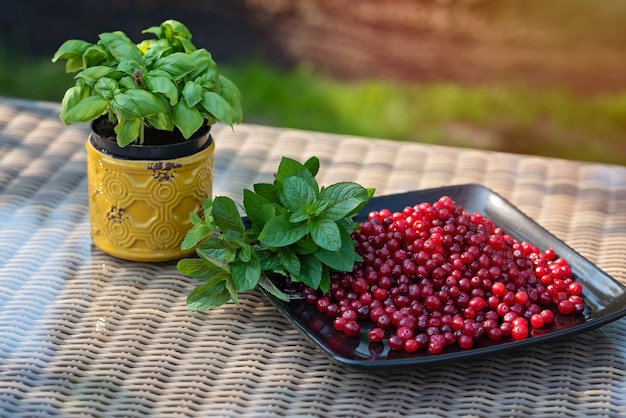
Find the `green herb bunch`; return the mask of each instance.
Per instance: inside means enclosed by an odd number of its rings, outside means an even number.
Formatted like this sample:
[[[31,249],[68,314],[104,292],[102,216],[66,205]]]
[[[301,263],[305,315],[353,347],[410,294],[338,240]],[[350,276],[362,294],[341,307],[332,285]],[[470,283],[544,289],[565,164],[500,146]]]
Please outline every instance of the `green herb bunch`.
[[[257,183],[252,190],[244,189],[242,203],[248,218],[243,219],[234,200],[223,196],[204,200],[204,219],[195,214],[190,214],[193,225],[182,243],[182,249],[196,248],[197,258],[186,258],[179,261],[176,268],[183,274],[204,282],[191,291],[187,299],[187,306],[193,310],[207,310],[221,305],[231,299],[238,303],[237,293],[253,289],[258,285],[273,295],[283,300],[289,299],[270,279],[271,273],[280,274],[315,289],[329,290],[331,271],[351,271],[360,257],[356,252],[351,235],[359,226],[352,217],[373,197],[374,191],[351,182],[342,182],[320,188],[315,178],[319,169],[319,159],[313,156],[303,164],[283,156],[273,183]]]
[[[101,33],[97,44],[73,39],[65,41],[54,54],[52,61],[66,60],[66,72],[71,73],[76,72],[75,85],[67,90],[63,98],[60,118],[66,124],[92,121],[106,114],[115,127],[118,144],[122,147],[134,142],[143,143],[145,126],[149,125],[159,130],[172,131],[176,126],[187,140],[204,124],[213,125],[217,119],[230,126],[242,120],[241,94],[236,85],[218,72],[216,63],[207,49],[197,49],[191,40],[192,35],[186,26],[175,20],[167,20],[159,26],[150,27],[142,32],[153,34],[157,39],[147,39],[135,45],[122,31]]]

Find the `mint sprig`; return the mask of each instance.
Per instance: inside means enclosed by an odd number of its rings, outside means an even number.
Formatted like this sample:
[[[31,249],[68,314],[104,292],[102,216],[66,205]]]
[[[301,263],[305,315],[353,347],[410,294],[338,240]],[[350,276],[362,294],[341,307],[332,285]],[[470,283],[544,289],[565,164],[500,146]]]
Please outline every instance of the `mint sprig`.
[[[355,262],[362,260],[356,252],[351,235],[358,227],[352,216],[364,207],[374,194],[374,189],[369,189],[352,182],[342,182],[321,188],[315,177],[319,170],[319,159],[313,156],[303,164],[283,156],[273,183],[258,183],[243,192],[243,208],[246,214],[245,223],[235,202],[228,197],[220,196],[203,201],[204,219],[194,214],[189,215],[193,225],[188,232],[181,246],[184,250],[196,247],[197,258],[186,258],[179,261],[177,267],[182,274],[203,281],[188,294],[187,305],[191,310],[208,310],[232,300],[238,304],[238,294],[260,286],[271,294],[282,300],[289,301],[288,297],[270,279],[271,273],[282,275],[313,288],[327,291],[330,286],[330,276],[333,271],[351,271]]]

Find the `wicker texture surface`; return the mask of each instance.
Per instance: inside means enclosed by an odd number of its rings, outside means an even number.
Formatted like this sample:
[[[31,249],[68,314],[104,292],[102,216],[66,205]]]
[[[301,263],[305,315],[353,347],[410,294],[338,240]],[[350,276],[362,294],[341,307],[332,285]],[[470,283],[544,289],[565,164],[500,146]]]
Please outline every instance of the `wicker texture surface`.
[[[626,319],[619,320],[596,330],[558,342],[500,356],[423,369],[368,372],[339,366],[294,328],[258,291],[240,296],[241,306],[231,304],[207,313],[191,312],[185,306],[186,295],[195,283],[177,273],[174,263],[150,264],[126,262],[111,257],[92,247],[89,235],[85,143],[88,125],[66,126],[59,121],[57,104],[0,100],[0,416],[131,416],[195,416],[258,417],[272,416],[369,417],[415,416],[426,417],[626,416]],[[616,279],[626,284],[626,168],[622,167],[498,153],[340,136],[243,124],[233,130],[219,125],[213,130],[217,142],[214,193],[241,200],[242,189],[260,181],[270,181],[282,155],[302,160],[316,154],[322,163],[319,179],[323,185],[348,179],[376,189],[379,195],[453,184],[480,183],[496,191]]]

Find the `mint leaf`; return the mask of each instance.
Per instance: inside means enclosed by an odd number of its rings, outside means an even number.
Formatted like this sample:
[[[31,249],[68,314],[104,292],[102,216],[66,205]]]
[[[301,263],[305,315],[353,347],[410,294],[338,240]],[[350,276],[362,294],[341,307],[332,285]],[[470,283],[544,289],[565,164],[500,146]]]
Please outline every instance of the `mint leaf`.
[[[310,254],[314,253],[321,248],[314,242],[310,236],[304,238],[293,244],[290,248],[292,248],[295,253],[304,255],[305,254]]]
[[[330,290],[331,282],[331,278],[330,273],[327,269],[323,269],[322,274],[322,278],[319,285],[319,289],[324,293],[328,292]]]
[[[235,231],[243,234],[245,230],[244,225],[238,210],[233,200],[227,197],[219,196],[214,199],[212,213],[215,224],[223,231]]]
[[[312,187],[304,180],[298,177],[291,176],[284,179],[282,189],[279,194],[279,197],[283,205],[292,211],[294,211],[310,205],[316,200],[317,190]]]
[[[201,219],[196,213],[190,211],[190,220],[193,226],[187,233],[183,240],[181,244],[181,249],[184,250],[191,249],[199,243],[209,238],[214,230],[214,225],[210,219],[206,222]]]
[[[218,238],[212,238],[205,241],[197,247],[197,251],[199,254],[211,260],[216,259],[226,264],[235,260],[236,254],[236,249],[225,240]]]
[[[321,262],[315,257],[311,255],[301,256],[301,271],[300,275],[295,275],[294,278],[297,281],[303,283],[308,286],[314,289],[317,289],[322,279],[322,274],[323,268]]]
[[[211,264],[205,262],[205,260],[199,259],[182,259],[177,264],[177,269],[183,274],[189,277],[192,277],[202,281],[208,281],[223,275],[224,271]]]
[[[307,234],[311,228],[307,223],[293,224],[283,216],[278,216],[269,220],[259,235],[259,239],[262,245],[273,247],[282,247],[290,245],[296,242]]]
[[[226,288],[224,282],[220,282],[216,284],[206,283],[195,288],[190,292],[187,298],[187,305],[189,309],[199,311],[208,310],[222,305],[232,298],[229,292]]]
[[[261,263],[261,269],[264,271],[273,271],[281,266],[281,263],[277,253],[269,250],[261,249],[262,250],[257,250],[257,254]]]
[[[290,300],[288,296],[284,294],[284,292],[277,287],[266,275],[262,274],[259,283],[261,287],[273,296],[282,301],[289,302]]]
[[[187,250],[192,248],[196,246],[200,242],[204,240],[212,233],[212,229],[207,226],[203,224],[193,226],[189,231],[188,231],[181,244],[181,250]]]
[[[212,264],[217,268],[221,269],[227,272],[230,272],[230,268],[229,264],[234,258],[234,256],[229,255],[227,248],[208,248],[208,243],[202,243],[196,250],[197,255],[207,263]],[[208,241],[214,242],[213,239]],[[218,238],[214,240],[219,241]]]
[[[237,257],[242,261],[244,262],[248,262],[252,259],[253,254],[251,246],[246,243],[240,242],[242,243],[239,243],[240,248],[237,253]]]
[[[306,220],[311,218],[310,211],[311,210],[307,207],[303,207],[298,209],[289,216],[289,221],[293,223],[298,223]]]
[[[311,225],[311,236],[314,242],[321,247],[329,251],[336,251],[340,249],[341,245],[341,236],[339,227],[335,222],[327,218],[319,218],[313,219]]]
[[[239,305],[238,294],[237,288],[235,284],[232,280],[225,280],[224,282],[226,290],[228,291],[230,297],[233,301],[235,304]]]
[[[324,213],[328,218],[335,220],[354,214],[359,207],[363,202],[367,202],[370,198],[366,189],[356,183],[346,182],[341,182],[322,189],[319,196],[319,200],[324,200],[328,202],[327,208]]]
[[[267,222],[272,219],[276,216],[276,209],[274,205],[270,203],[262,205],[259,209],[254,215],[252,219],[253,219],[255,231],[258,233],[262,230]]]
[[[317,176],[320,167],[320,163],[319,159],[315,156],[313,156],[308,159],[304,164],[305,167],[310,171],[313,176]]]
[[[296,254],[288,248],[282,248],[278,253],[278,258],[280,262],[284,268],[288,273],[296,276],[300,274],[301,265],[300,260]]]
[[[302,164],[292,159],[286,157],[282,157],[276,176],[276,184],[281,188],[286,178],[291,177],[297,177],[305,181],[310,187],[314,189],[316,194],[319,192],[319,187],[314,175]]]
[[[249,217],[252,217],[259,209],[263,205],[270,202],[265,197],[248,189],[243,189],[243,205],[245,210]]]
[[[231,263],[230,267],[233,280],[236,287],[239,291],[245,291],[253,289],[257,284],[260,278],[261,272],[261,264],[257,256],[254,254],[248,262],[238,261]]]
[[[264,183],[256,183],[253,188],[255,193],[256,193],[263,197],[268,201],[272,203],[280,203],[276,192],[276,188],[274,184]]]
[[[196,250],[202,261],[180,263],[179,270],[207,281],[207,285],[188,299],[191,307],[211,307],[217,302],[231,299],[238,304],[238,293],[259,286],[280,300],[287,301],[288,297],[268,278],[267,274],[287,276],[312,288],[327,292],[331,284],[331,271],[346,272],[352,271],[355,262],[362,260],[355,250],[351,234],[359,227],[352,217],[371,197],[374,189],[366,189],[355,183],[339,183],[320,189],[314,176],[319,171],[319,160],[314,156],[303,164],[285,157],[281,161],[274,184],[262,183],[255,184],[252,190],[243,190],[243,208],[249,221],[243,222],[234,200],[224,197],[203,201],[206,221],[191,214],[193,226],[188,234],[187,243],[195,242],[214,229],[220,233],[217,237],[205,237]]]
[[[315,253],[315,256],[323,263],[335,271],[352,271],[354,264],[357,260],[358,256],[355,252],[354,243],[351,237],[344,229],[340,229],[341,238],[341,247],[335,251],[330,251],[325,249],[321,249]]]

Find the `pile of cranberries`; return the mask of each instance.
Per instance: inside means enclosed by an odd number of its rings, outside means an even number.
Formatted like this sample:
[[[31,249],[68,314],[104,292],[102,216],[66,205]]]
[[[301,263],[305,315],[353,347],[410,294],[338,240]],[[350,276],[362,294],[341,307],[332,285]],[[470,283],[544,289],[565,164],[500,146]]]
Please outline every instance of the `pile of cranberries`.
[[[574,280],[570,266],[551,249],[543,251],[528,243],[517,241],[480,214],[470,214],[445,195],[433,204],[424,203],[393,213],[386,209],[372,212],[353,234],[356,249],[364,261],[356,263],[352,272],[332,274],[330,291],[323,294],[306,287],[303,292],[307,302],[334,319],[334,328],[350,336],[360,335],[362,321],[372,321],[368,336],[371,342],[386,342],[391,349],[409,352],[425,349],[431,354],[441,353],[447,345],[455,345],[468,350],[484,336],[495,342],[504,339],[521,340],[530,337],[531,331],[554,323],[556,315],[581,314],[584,309],[581,284]]]

